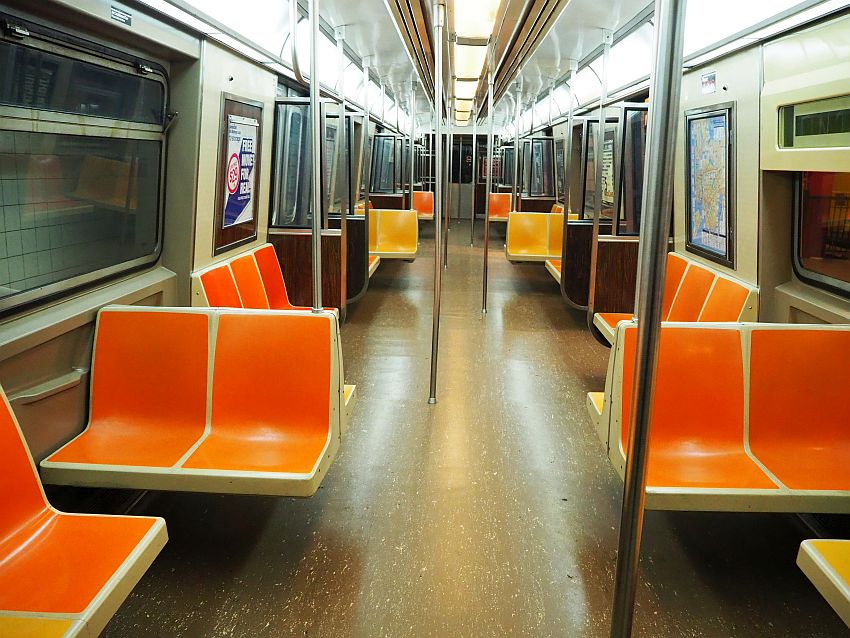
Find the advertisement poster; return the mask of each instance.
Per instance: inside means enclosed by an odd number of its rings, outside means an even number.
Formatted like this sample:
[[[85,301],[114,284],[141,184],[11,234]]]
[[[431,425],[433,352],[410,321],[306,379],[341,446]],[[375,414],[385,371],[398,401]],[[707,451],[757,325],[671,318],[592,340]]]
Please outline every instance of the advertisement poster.
[[[226,167],[225,174],[224,213],[222,219],[222,229],[253,220],[256,179],[255,162],[259,128],[259,123],[257,119],[230,114],[228,118]]]

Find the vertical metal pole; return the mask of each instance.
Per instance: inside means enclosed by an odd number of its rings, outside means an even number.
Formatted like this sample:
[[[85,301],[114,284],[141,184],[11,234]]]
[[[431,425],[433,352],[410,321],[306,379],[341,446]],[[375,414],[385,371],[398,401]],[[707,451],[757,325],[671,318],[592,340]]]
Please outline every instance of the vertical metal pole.
[[[382,124],[385,124],[385,115],[386,99],[386,95],[384,89],[384,83],[383,78],[379,78],[380,97],[381,103],[381,115],[380,119]]]
[[[369,66],[365,58],[363,61],[363,79],[364,93],[363,104],[365,115],[363,138],[364,151],[363,154],[363,165],[362,170],[366,171],[366,176],[364,194],[364,212],[367,232],[369,223],[369,206],[371,182],[371,167],[372,163],[371,150],[369,143],[370,109],[369,111]]]
[[[554,92],[555,85],[555,81],[551,80],[550,82],[548,100],[548,125],[551,129],[553,120],[552,115],[552,107],[554,100],[553,96]]]
[[[435,168],[434,172],[435,186],[434,202],[435,206],[435,252],[434,275],[434,291],[432,325],[432,335],[429,404],[436,404],[437,361],[438,355],[442,275],[442,210],[443,206],[442,193],[443,184],[442,171],[443,66],[443,30],[445,18],[445,7],[444,0],[436,0],[433,6],[434,26],[434,54],[435,58],[434,75],[434,123],[435,133],[434,138]]]
[[[592,323],[594,308],[596,278],[595,276],[603,202],[603,191],[604,145],[606,124],[605,109],[605,103],[607,99],[607,80],[609,69],[610,50],[613,40],[613,33],[608,30],[603,30],[602,75],[600,79],[600,100],[597,130],[594,146],[595,197],[591,249],[591,272],[588,297],[588,321]],[[617,222],[616,215],[612,213],[612,234],[616,234],[616,228]]]
[[[347,102],[343,85],[340,94],[340,113],[339,124],[340,132],[339,136],[340,154],[342,167],[345,172],[347,188],[340,203],[341,229],[344,234],[347,221],[347,216],[351,211],[351,191],[352,187],[350,165],[352,157],[348,152],[347,145],[348,133],[347,129],[346,106]],[[345,58],[344,47],[345,27],[337,27],[334,32],[339,59],[340,69],[345,69]],[[342,73],[339,80],[342,81]],[[331,197],[335,196],[332,192]],[[337,174],[339,175],[339,168]]]
[[[567,84],[568,94],[568,109],[567,126],[565,136],[565,142],[564,181],[565,187],[564,202],[565,214],[569,214],[572,210],[571,205],[571,192],[570,175],[572,159],[574,115],[574,101],[572,85],[577,69],[577,61],[571,59],[569,62],[570,73]]]
[[[311,58],[310,63],[310,106],[312,130],[312,143],[311,147],[312,163],[312,288],[313,312],[322,312],[322,277],[321,248],[322,202],[321,184],[322,172],[321,159],[322,137],[322,125],[320,107],[320,92],[318,63],[319,13],[319,0],[311,0],[309,15],[311,32],[310,41]]]
[[[522,78],[520,77],[518,81],[517,92],[515,106],[515,129],[514,152],[513,180],[512,197],[512,205],[511,210],[520,211],[519,196],[521,187],[519,181],[520,151],[520,124],[522,96]]]
[[[488,260],[490,213],[490,194],[492,190],[494,121],[495,117],[493,101],[494,97],[494,55],[492,45],[488,57],[488,86],[487,101],[488,122],[487,145],[487,168],[485,192],[485,214],[484,237],[482,309],[482,314],[486,314],[487,310],[488,282]]]
[[[450,98],[449,103],[448,130],[447,148],[448,158],[446,164],[446,185],[445,198],[446,204],[444,214],[444,223],[443,264],[447,269],[448,263],[448,236],[450,224],[450,211],[453,170],[453,134],[455,113],[454,108],[454,98]]]
[[[655,0],[655,46],[649,110],[648,143],[646,165],[654,170],[645,170],[642,208],[643,214],[639,254],[640,272],[639,277],[638,328],[629,443],[627,458],[612,615],[611,638],[626,638],[631,637],[643,522],[650,422],[660,337],[660,324],[666,266],[666,252],[673,192],[674,152],[678,127],[682,73],[682,59],[686,0]]]
[[[470,240],[470,247],[474,247],[474,237],[476,210],[477,180],[477,145],[477,109],[473,102],[471,113],[472,123],[472,193]]]
[[[414,164],[415,160],[414,153],[415,127],[415,115],[416,85],[415,81],[411,81],[410,87],[411,91],[409,103],[410,132],[409,139],[409,198],[409,208],[413,210],[414,174]]]

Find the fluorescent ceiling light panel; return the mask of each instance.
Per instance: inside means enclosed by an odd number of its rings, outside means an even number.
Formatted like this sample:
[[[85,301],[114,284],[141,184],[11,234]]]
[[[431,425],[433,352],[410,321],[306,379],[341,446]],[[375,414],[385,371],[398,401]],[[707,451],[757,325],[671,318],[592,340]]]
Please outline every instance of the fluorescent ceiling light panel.
[[[459,100],[470,100],[474,98],[477,88],[478,82],[477,80],[471,81],[455,80],[455,98]]]
[[[472,108],[473,100],[469,99],[456,99],[454,103],[456,111],[470,111]]]
[[[458,36],[472,38],[489,38],[492,34],[498,8],[501,0],[454,0],[454,29]]]
[[[454,76],[461,78],[480,78],[486,59],[487,50],[487,46],[462,45],[454,44]]]

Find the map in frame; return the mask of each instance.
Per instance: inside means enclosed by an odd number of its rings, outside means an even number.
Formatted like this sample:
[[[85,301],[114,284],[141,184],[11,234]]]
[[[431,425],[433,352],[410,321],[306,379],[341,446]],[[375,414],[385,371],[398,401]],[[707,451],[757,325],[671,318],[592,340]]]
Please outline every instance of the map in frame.
[[[716,112],[689,118],[687,131],[689,158],[688,206],[689,222],[688,243],[692,248],[715,255],[726,261],[731,261],[729,246],[730,223],[729,198],[729,112]]]

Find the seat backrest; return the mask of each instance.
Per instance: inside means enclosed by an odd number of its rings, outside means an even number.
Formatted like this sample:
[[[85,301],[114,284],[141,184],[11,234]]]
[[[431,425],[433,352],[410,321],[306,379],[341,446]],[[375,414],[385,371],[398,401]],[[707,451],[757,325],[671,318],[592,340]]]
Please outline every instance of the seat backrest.
[[[418,238],[418,222],[415,211],[409,210],[386,209],[373,211],[373,213],[378,220],[376,232],[378,250],[388,244],[394,247],[405,246],[415,251]]]
[[[209,326],[212,311],[196,309],[159,309],[126,307],[102,309],[98,316],[92,368],[90,417],[91,427],[136,424],[168,420],[169,426],[196,429],[199,437],[203,434],[206,416]]]
[[[30,521],[46,509],[46,502],[30,454],[4,391],[0,388],[0,500],[3,504],[0,508],[0,545],[26,522]]]
[[[674,253],[668,253],[666,266],[665,287],[663,299],[662,317],[666,320],[668,316],[675,297],[687,266],[687,261],[680,256]]]
[[[744,392],[741,334],[737,327],[718,328],[695,325],[679,326],[667,325],[662,328],[650,435],[652,441],[693,441],[695,431],[709,447],[716,447],[718,442],[743,444]],[[618,330],[625,332],[619,336],[625,339],[622,353],[621,396],[621,441],[624,451],[627,447],[637,336],[636,325],[621,324]],[[683,420],[687,420],[686,435],[681,426]],[[706,396],[706,387],[710,388],[710,397]],[[706,409],[706,401],[710,401],[710,409]],[[697,383],[697,378],[705,383]]]
[[[269,307],[275,309],[291,309],[292,305],[289,300],[281,267],[273,246],[269,243],[261,246],[254,251],[254,256],[261,277]]]
[[[850,432],[847,421],[847,401],[850,382],[850,329],[813,326],[798,327],[754,326],[751,333],[750,352],[750,415],[749,428],[751,449],[757,457],[761,447],[773,440],[781,440],[800,454],[812,448],[846,450],[850,445]]]
[[[206,297],[207,305],[211,307],[225,307],[238,308],[243,307],[242,301],[232,273],[227,263],[212,268],[200,274],[199,279]]]
[[[548,241],[549,255],[556,256],[562,255],[564,219],[563,211],[563,207],[561,207],[561,212],[557,213],[551,214],[549,218],[549,228]]]
[[[335,351],[331,346],[335,321],[329,313],[271,313],[239,314],[225,311],[220,313],[214,362],[211,427],[215,430],[262,430],[264,425],[280,423],[282,413],[286,415],[287,428],[292,434],[327,431],[330,421],[331,384],[338,384],[338,373],[333,373]]]
[[[232,260],[230,267],[244,308],[269,309],[270,307],[262,278],[253,254],[249,252]]]
[[[563,214],[564,212],[564,204],[554,203],[551,209],[551,213],[556,213]]]
[[[667,320],[674,322],[696,322],[699,318],[715,276],[713,272],[695,263],[690,262],[668,313]]]
[[[421,214],[433,214],[434,210],[434,206],[433,193],[430,191],[413,191],[413,199],[412,208]]]
[[[717,276],[699,318],[700,322],[739,322],[750,294],[750,290],[741,284],[723,276]]]
[[[508,251],[511,252],[532,250],[538,253],[544,252],[547,246],[548,236],[547,238],[548,220],[551,214],[543,213],[510,212],[506,238]]]
[[[511,193],[491,193],[489,196],[490,212],[489,210],[491,216],[496,216],[507,217],[511,207]]]

